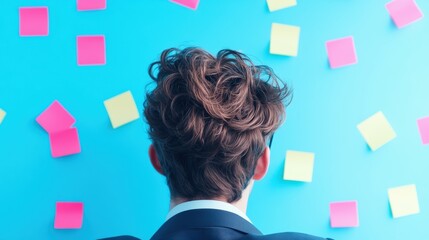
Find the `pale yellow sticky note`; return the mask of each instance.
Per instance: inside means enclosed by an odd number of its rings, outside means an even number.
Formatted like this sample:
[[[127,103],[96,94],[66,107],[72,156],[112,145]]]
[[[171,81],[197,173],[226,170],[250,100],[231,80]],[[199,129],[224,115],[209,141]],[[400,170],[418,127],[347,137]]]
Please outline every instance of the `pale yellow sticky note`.
[[[0,125],[2,123],[6,115],[6,112],[2,109],[0,107]]]
[[[392,127],[382,112],[378,112],[372,116],[361,123],[357,127],[358,129],[366,141],[370,148],[374,151],[381,147],[395,138],[396,138],[396,134]]]
[[[393,217],[396,218],[416,214],[420,212],[417,192],[416,187],[413,183],[412,185],[407,185],[388,189],[388,195],[391,209]]]
[[[117,128],[135,120],[139,118],[139,113],[136,104],[132,95],[130,91],[127,91],[123,93],[104,101],[104,104],[107,111],[113,128]]]
[[[297,56],[298,54],[299,43],[300,35],[300,27],[282,24],[277,23],[273,23],[271,29],[270,52],[272,54],[291,56]]]
[[[290,7],[298,5],[296,0],[267,0],[268,7],[270,11],[271,12],[279,10]]]
[[[305,182],[310,182],[312,181],[314,162],[314,153],[307,152],[293,151],[287,151],[286,154],[284,170],[284,180],[300,181]]]

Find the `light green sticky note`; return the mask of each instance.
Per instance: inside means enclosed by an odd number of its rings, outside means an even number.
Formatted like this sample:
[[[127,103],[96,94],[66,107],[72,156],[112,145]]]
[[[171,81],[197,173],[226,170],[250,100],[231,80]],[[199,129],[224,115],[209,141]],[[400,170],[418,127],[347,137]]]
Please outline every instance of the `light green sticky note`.
[[[420,212],[417,192],[415,184],[410,184],[412,185],[407,185],[388,189],[388,195],[391,209],[393,217],[397,218],[414,214],[416,214]]]
[[[296,0],[267,0],[268,7],[270,11],[271,12],[279,10],[290,7],[298,5]]]
[[[2,109],[0,107],[0,125],[2,123],[6,115],[6,112]]]
[[[282,24],[277,23],[273,23],[271,29],[270,52],[271,54],[275,54],[289,56],[297,56],[298,54],[299,43],[300,35],[300,27]]]
[[[310,182],[312,181],[314,162],[314,153],[307,152],[293,151],[287,151],[286,154],[284,170],[284,180],[300,181],[305,182]]]
[[[382,112],[378,112],[372,116],[361,123],[357,127],[358,129],[366,141],[370,148],[374,151],[378,149],[395,138],[396,138],[396,134],[392,127]]]
[[[104,101],[104,104],[107,111],[113,128],[117,128],[133,121],[139,118],[139,113],[135,102],[131,92],[127,91],[123,93]]]

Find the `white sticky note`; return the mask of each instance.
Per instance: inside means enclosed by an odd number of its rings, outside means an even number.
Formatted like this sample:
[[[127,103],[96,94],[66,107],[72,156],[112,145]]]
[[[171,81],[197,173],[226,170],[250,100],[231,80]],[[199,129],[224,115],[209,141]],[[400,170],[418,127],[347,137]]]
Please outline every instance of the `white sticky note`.
[[[378,149],[395,138],[396,138],[396,134],[392,127],[382,112],[378,112],[356,126],[371,149],[374,151]]]
[[[293,151],[287,151],[286,154],[284,170],[284,180],[300,181],[305,182],[310,182],[312,181],[314,162],[314,153],[307,152]]]
[[[287,8],[292,7],[297,5],[297,1],[295,0],[267,0],[268,7],[270,11],[271,12]]]
[[[271,54],[275,54],[289,56],[297,56],[298,54],[299,43],[300,35],[300,27],[282,24],[277,23],[273,23],[271,29],[270,52]]]
[[[412,185],[407,185],[388,189],[388,195],[391,209],[393,217],[397,218],[414,214],[416,214],[420,212],[417,192],[415,184],[410,184]]]
[[[123,93],[104,101],[104,104],[107,111],[113,128],[117,128],[138,119],[139,117],[139,113],[136,104],[132,95],[130,91],[127,91]]]
[[[0,125],[2,123],[6,115],[6,112],[2,109],[0,107]]]

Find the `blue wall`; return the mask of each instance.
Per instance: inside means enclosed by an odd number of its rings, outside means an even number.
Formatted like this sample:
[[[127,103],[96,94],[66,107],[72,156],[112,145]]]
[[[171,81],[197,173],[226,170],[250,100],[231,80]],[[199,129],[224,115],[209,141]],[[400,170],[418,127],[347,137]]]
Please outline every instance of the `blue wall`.
[[[103,105],[104,100],[127,90],[132,90],[141,112],[145,89],[148,82],[147,67],[163,49],[170,47],[201,46],[214,53],[223,48],[237,49],[248,54],[257,62],[272,66],[282,78],[294,87],[295,97],[288,110],[288,119],[276,135],[272,149],[272,163],[267,178],[256,184],[250,203],[248,215],[263,232],[298,231],[341,239],[357,240],[368,239],[424,239],[427,235],[429,196],[427,176],[429,148],[421,144],[415,119],[429,114],[428,101],[429,20],[425,19],[401,30],[395,27],[384,7],[387,0],[360,1],[356,0],[300,1],[297,7],[270,13],[264,0],[202,0],[196,12],[162,0],[109,0],[107,10],[92,12],[76,12],[75,1],[39,0],[15,0],[0,2],[0,107],[9,112],[0,128],[0,239],[92,239],[128,233],[147,240],[163,222],[168,210],[168,192],[164,179],[151,168],[147,155],[149,143],[145,123],[140,120],[115,130],[111,126]],[[82,154],[58,159],[51,159],[47,135],[35,122],[35,117],[57,98],[76,118],[82,145]],[[357,124],[379,110],[383,111],[398,134],[397,138],[376,152],[371,152],[356,128]],[[293,58],[268,54],[271,22],[301,26],[301,39],[298,57]],[[107,66],[78,67],[76,63],[75,37],[82,34],[105,34],[107,47]],[[18,10],[19,6],[48,6],[50,14],[50,33],[48,37],[22,38],[18,36]],[[311,151],[316,153],[313,183],[286,182],[282,180],[285,150]],[[416,183],[421,209],[421,214],[392,220],[387,195],[387,187]],[[329,68],[324,44],[327,40],[354,35],[359,64],[333,71]],[[83,201],[85,205],[84,226],[79,230],[53,230],[55,201]],[[359,200],[360,227],[348,229],[330,229],[329,224],[329,202],[343,200]],[[423,12],[429,13],[429,1],[417,1]]]

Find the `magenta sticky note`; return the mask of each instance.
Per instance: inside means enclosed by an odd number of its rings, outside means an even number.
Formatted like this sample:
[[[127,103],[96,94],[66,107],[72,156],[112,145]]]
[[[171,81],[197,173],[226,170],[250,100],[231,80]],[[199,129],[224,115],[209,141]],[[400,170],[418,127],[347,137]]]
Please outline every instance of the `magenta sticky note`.
[[[169,0],[172,2],[189,8],[195,10],[197,9],[199,2],[199,0]]]
[[[334,202],[330,204],[330,211],[331,227],[334,228],[355,227],[359,226],[359,221],[358,212],[357,201],[345,201],[343,202]]]
[[[79,202],[57,202],[56,205],[56,211],[54,224],[54,228],[57,229],[79,229],[82,227],[83,219],[83,203]]]
[[[77,57],[78,65],[82,66],[85,65],[102,65],[106,64],[106,56],[105,37],[101,35],[95,36],[77,36]]]
[[[421,138],[422,143],[425,144],[429,144],[429,117],[425,117],[417,120],[417,123],[419,131]]]
[[[80,140],[79,139],[77,128],[71,128],[66,130],[49,134],[49,138],[50,142],[52,156],[55,158],[71,155],[76,154],[81,152]]]
[[[56,99],[52,104],[37,117],[36,120],[48,133],[52,133],[65,130],[70,128],[75,122],[74,118]]]
[[[49,31],[48,8],[46,7],[19,7],[19,22],[20,20],[19,28],[19,32],[20,36],[47,36]]]
[[[106,0],[77,0],[77,9],[80,11],[97,10],[101,10],[106,9]]]
[[[354,40],[352,36],[348,36],[343,38],[332,40],[326,42],[326,47],[329,61],[331,68],[337,68],[349,65],[356,64],[357,62],[357,56],[355,48]]]
[[[386,8],[390,15],[393,21],[398,28],[401,28],[406,26],[414,22],[423,18],[423,14],[414,0],[394,0],[386,4]]]

